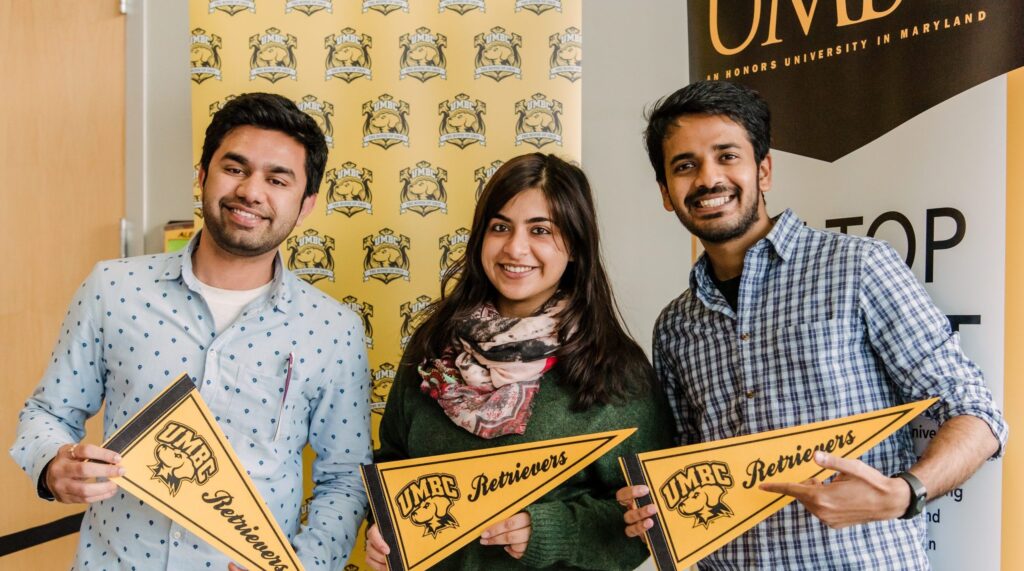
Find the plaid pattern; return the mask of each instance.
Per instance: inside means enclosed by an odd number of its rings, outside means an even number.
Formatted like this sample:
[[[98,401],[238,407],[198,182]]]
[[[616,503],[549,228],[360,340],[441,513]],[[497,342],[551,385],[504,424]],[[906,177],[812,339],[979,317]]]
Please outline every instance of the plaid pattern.
[[[958,336],[895,251],[882,241],[808,229],[789,209],[777,218],[771,232],[747,251],[735,313],[712,282],[708,260],[702,255],[690,274],[690,288],[663,310],[655,326],[653,363],[674,408],[676,440],[681,444],[721,439],[862,413],[934,396],[941,399],[928,413],[940,421],[967,413],[988,422],[1003,447],[1008,431],[977,366],[962,354]],[[879,522],[838,530],[828,529],[796,501],[701,562],[699,569],[928,569],[924,547],[925,517]],[[909,429],[905,427],[860,458],[886,475],[905,470],[916,461]]]

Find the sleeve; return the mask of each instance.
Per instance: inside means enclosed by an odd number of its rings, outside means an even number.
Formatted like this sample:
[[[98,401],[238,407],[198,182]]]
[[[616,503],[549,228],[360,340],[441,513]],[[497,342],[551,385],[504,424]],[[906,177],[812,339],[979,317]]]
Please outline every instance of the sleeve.
[[[655,326],[652,347],[652,362],[656,378],[662,387],[669,404],[674,422],[672,435],[674,445],[683,445],[691,443],[696,432],[692,424],[692,415],[691,406],[681,382],[677,367],[677,359],[666,349],[663,338],[666,325],[668,308],[660,317]]]
[[[13,459],[30,477],[34,483],[38,483],[44,468],[62,445],[79,442],[85,435],[85,421],[98,412],[103,402],[105,373],[103,354],[103,336],[101,324],[97,315],[101,315],[103,302],[100,287],[101,268],[98,264],[80,287],[72,300],[61,327],[59,337],[45,373],[19,415],[16,439],[9,451]]]
[[[343,338],[352,340],[340,349],[335,362],[334,374],[325,380],[320,401],[311,413],[309,442],[316,455],[312,468],[313,495],[308,508],[308,520],[292,541],[298,555],[307,569],[339,569],[349,557],[367,509],[367,499],[362,483],[359,465],[371,462],[369,405],[370,383],[368,362],[361,323],[355,316],[350,316]]]
[[[936,397],[941,400],[930,410],[936,413],[941,423],[955,416],[966,415],[975,416],[986,422],[999,443],[999,448],[993,458],[1001,456],[1008,434],[1008,427],[985,382],[981,371],[961,350],[958,334],[952,332],[948,321],[894,250],[886,244],[878,243],[864,258],[862,270],[860,309],[864,316],[870,344],[881,359],[890,378],[902,396],[908,401]]]
[[[536,503],[526,508],[531,517],[531,536],[521,562],[532,569],[562,564],[583,569],[604,570],[633,570],[649,557],[649,553],[641,539],[627,537],[624,532],[623,511],[615,499],[615,492],[626,484],[618,462],[618,457],[671,446],[671,421],[667,403],[661,390],[652,391],[622,407],[605,406],[601,419],[604,426],[587,427],[591,432],[636,427],[638,431],[586,469],[593,490],[568,500]]]

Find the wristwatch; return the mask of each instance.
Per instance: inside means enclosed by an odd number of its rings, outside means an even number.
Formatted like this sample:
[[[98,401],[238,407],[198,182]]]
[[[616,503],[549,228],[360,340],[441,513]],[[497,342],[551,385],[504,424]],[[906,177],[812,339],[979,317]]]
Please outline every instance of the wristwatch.
[[[915,476],[911,472],[903,471],[892,477],[902,479],[909,485],[911,494],[910,502],[905,512],[899,519],[910,519],[921,513],[924,509],[927,499],[927,490],[924,484]]]

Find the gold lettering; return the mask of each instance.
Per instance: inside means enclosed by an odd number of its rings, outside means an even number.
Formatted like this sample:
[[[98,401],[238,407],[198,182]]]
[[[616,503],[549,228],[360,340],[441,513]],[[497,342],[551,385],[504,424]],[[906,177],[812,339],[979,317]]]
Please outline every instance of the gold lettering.
[[[847,5],[848,0],[837,0],[837,27],[853,25],[888,16],[902,3],[902,0],[894,0],[893,4],[887,9],[882,11],[875,10],[874,5],[874,0],[862,0],[862,11],[860,20],[852,20],[849,16]]]
[[[736,48],[727,48],[722,42],[720,36],[718,27],[719,11],[719,0],[711,0],[710,7],[710,31],[712,44],[716,51],[723,55],[733,55],[742,52],[753,40],[759,27],[761,7],[761,0],[753,0],[753,19],[749,34],[744,42]]]

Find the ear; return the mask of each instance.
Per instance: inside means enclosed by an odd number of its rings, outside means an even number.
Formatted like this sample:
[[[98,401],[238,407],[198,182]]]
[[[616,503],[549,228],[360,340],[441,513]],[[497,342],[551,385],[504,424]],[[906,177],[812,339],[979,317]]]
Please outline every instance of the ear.
[[[659,182],[659,187],[663,201],[663,206],[666,211],[670,212],[674,212],[675,210],[672,200],[666,185]]]
[[[770,191],[772,184],[772,157],[770,153],[768,153],[758,166],[758,179],[759,187],[762,193]]]
[[[314,194],[314,195],[304,197],[302,203],[299,215],[296,221],[296,226],[300,225],[305,218],[312,212],[315,206],[318,195]]]
[[[198,173],[198,179],[199,185],[202,191],[205,191],[205,182],[207,175],[206,169],[200,166]]]

